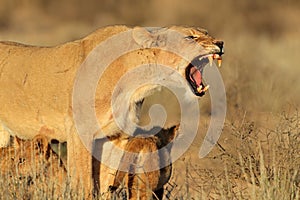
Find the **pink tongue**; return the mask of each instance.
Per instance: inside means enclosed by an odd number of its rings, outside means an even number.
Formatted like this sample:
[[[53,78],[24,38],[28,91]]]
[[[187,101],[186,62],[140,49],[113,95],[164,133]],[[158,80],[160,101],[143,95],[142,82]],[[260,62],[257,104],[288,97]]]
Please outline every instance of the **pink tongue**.
[[[194,68],[192,69],[191,70],[191,76],[193,77],[191,77],[195,82],[197,85],[197,86],[201,86],[200,85],[202,81],[202,77],[200,71]]]

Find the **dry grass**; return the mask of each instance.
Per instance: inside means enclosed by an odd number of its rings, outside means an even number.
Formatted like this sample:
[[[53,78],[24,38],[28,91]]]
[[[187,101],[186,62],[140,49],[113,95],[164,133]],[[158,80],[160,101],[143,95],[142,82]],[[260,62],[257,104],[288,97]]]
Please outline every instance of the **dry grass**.
[[[239,126],[232,124],[226,124],[226,131],[230,131],[233,136],[235,142],[231,149],[225,147],[220,143],[215,152],[214,156],[208,158],[220,164],[220,166],[208,166],[204,167],[199,165],[193,160],[188,160],[184,161],[184,168],[180,170],[180,176],[175,172],[171,181],[166,187],[165,199],[271,199],[282,199],[293,200],[300,199],[300,173],[299,169],[300,163],[300,114],[297,112],[292,115],[282,114],[274,129],[256,128],[253,122],[244,122]],[[35,143],[23,141],[21,145],[25,147],[23,150],[15,152],[13,148],[2,149],[0,161],[1,168],[0,179],[0,191],[3,199],[82,199],[83,195],[82,190],[71,191],[65,172],[56,155],[52,154],[46,159],[44,153],[38,148],[34,148]],[[184,177],[184,182],[176,182],[176,176]]]
[[[170,199],[268,199],[300,199],[300,173],[299,169],[300,163],[300,117],[298,112],[291,116],[286,116],[282,115],[278,122],[277,126],[273,129],[259,128],[255,127],[254,123],[244,121],[241,125],[227,124],[225,129],[231,133],[234,138],[230,140],[234,144],[226,145],[225,141],[221,139],[215,151],[206,159],[214,162],[197,163],[196,159],[190,159],[184,162],[185,170],[182,168],[176,172],[178,177],[174,177],[167,188],[170,190]],[[183,183],[178,184],[178,179],[184,175]]]
[[[175,169],[164,199],[300,199],[299,173],[300,159],[300,122],[298,110],[300,99],[299,61],[300,43],[299,35],[300,31],[300,4],[299,0],[236,1],[230,0],[221,2],[216,0],[208,1],[191,0],[183,1],[178,0],[130,1],[90,0],[84,1],[72,0],[0,0],[0,40],[10,40],[39,45],[53,45],[84,36],[98,27],[113,24],[120,24],[152,26],[162,26],[172,24],[196,25],[207,28],[212,34],[225,40],[225,49],[224,64],[221,71],[225,83],[228,103],[227,121],[218,146],[204,159],[198,160],[199,141],[179,160],[174,165]],[[33,162],[33,168],[24,172],[19,159],[11,161],[19,154],[12,149],[0,150],[0,166],[8,165],[10,170],[0,170],[0,199],[82,199],[81,190],[71,191],[66,177],[57,185],[58,174],[52,170],[63,170],[57,166],[59,161],[55,155],[49,158],[37,157],[34,151],[29,155],[36,160],[27,163],[30,167]],[[211,111],[204,97],[201,104],[205,116]],[[200,122],[201,130],[206,130],[207,122],[205,117]],[[197,137],[203,138],[203,131]]]
[[[15,138],[15,139],[11,146],[0,149],[0,191],[2,195],[2,199],[41,199],[50,196],[56,199],[65,195],[66,191],[70,190],[68,182],[66,179],[66,172],[58,156],[52,152],[48,143],[48,140],[43,140],[40,138],[35,139],[32,141],[28,141]]]

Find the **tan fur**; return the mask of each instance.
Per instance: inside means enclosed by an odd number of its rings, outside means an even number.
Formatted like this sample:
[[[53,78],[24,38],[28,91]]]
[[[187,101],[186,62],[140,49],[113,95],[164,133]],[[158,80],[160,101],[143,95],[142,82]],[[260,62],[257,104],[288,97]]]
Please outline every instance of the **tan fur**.
[[[125,147],[125,151],[131,153],[135,153],[134,155],[125,153],[122,158],[120,165],[121,165],[120,169],[127,169],[129,173],[122,171],[117,171],[114,183],[110,188],[114,195],[117,195],[125,189],[126,193],[128,199],[153,199],[162,199],[163,191],[163,186],[168,182],[171,175],[172,168],[171,164],[161,168],[162,162],[170,162],[170,149],[164,148],[167,145],[176,137],[179,125],[166,130],[163,129],[155,135],[148,135],[144,133],[138,133],[138,135],[129,139],[129,140]],[[142,154],[149,153],[150,152],[155,153],[154,155],[146,156]],[[154,167],[159,170],[151,171],[147,171],[152,168]],[[145,172],[144,173],[138,172],[140,170]]]
[[[92,184],[92,157],[78,136],[74,124],[72,113],[72,91],[76,74],[80,66],[87,56],[99,43],[116,34],[132,29],[125,26],[110,26],[98,30],[84,38],[76,41],[53,47],[38,47],[9,42],[0,42],[0,123],[9,129],[12,134],[25,139],[30,139],[39,134],[51,139],[56,139],[62,142],[66,141],[68,148],[68,172],[74,186],[80,183],[85,187],[87,196],[91,198]],[[103,132],[109,136],[124,135],[112,118],[111,103],[111,96],[115,85],[124,74],[131,69],[142,64],[153,63],[158,63],[175,68],[184,78],[184,70],[188,62],[176,54],[165,51],[151,48],[147,48],[128,53],[115,60],[102,76],[96,91],[96,97],[95,102],[97,118],[101,124]],[[179,27],[171,27],[170,29],[178,31],[186,36],[197,35],[196,41],[205,49],[198,54],[205,54],[216,48],[214,39],[201,30],[195,28]],[[143,47],[150,47],[164,43],[167,39],[163,33],[151,33],[142,28],[133,28],[133,37],[137,44]],[[101,164],[100,173],[100,188],[102,192],[107,191],[109,186],[113,183],[115,171]],[[159,87],[143,87],[135,93],[131,103],[132,105],[152,94],[159,91]],[[114,143],[124,148],[127,141],[126,137],[115,137]],[[183,37],[178,43],[182,49],[189,48]],[[138,116],[135,109],[131,109],[132,116]],[[167,128],[178,123],[178,119],[176,122],[170,122]],[[121,94],[119,98],[123,98]]]

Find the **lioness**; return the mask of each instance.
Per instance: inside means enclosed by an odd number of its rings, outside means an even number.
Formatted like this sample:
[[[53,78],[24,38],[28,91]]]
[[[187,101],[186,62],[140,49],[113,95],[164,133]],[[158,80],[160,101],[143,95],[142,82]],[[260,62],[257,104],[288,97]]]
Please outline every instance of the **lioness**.
[[[94,107],[97,119],[101,123],[102,138],[107,136],[118,146],[124,149],[128,139],[128,134],[122,130],[113,117],[123,113],[113,113],[112,104],[112,95],[116,84],[127,72],[142,64],[158,63],[170,67],[181,75],[190,88],[187,92],[187,98],[197,98],[203,95],[208,88],[203,82],[203,68],[215,58],[220,62],[223,51],[223,42],[212,37],[203,29],[177,26],[161,29],[147,29],[139,27],[131,28],[124,26],[111,26],[102,28],[79,40],[53,47],[39,47],[10,42],[0,42],[0,125],[4,127],[6,131],[23,139],[30,139],[39,134],[44,135],[49,139],[55,139],[61,142],[67,142],[67,150],[68,173],[72,181],[71,185],[75,186],[80,184],[86,188],[86,196],[91,198],[93,185],[92,177],[99,180],[99,186],[101,192],[106,192],[114,182],[116,170],[101,163],[100,168],[100,177],[94,177],[92,172],[99,169],[92,169],[92,156],[89,148],[79,136],[73,114],[83,110],[73,108],[72,96],[73,86],[76,80],[77,74],[82,64],[93,50],[101,43],[114,36],[124,32],[129,31],[133,40],[140,48],[134,51],[129,52],[117,58],[103,73],[95,91],[95,102],[85,102]],[[158,85],[146,85],[137,89],[130,99],[130,107],[128,116],[135,122],[139,122],[141,108],[145,99],[152,94],[159,93],[162,88]],[[177,39],[175,46],[184,52],[186,49],[192,59],[187,59],[173,52],[159,48],[168,43],[170,36],[168,29],[180,33],[181,37]],[[117,98],[122,99],[130,89],[130,84],[125,84],[117,94]],[[108,145],[109,140],[104,140],[100,154],[110,153]],[[168,128],[178,124],[178,119],[167,123],[163,128]],[[92,144],[94,135],[89,135],[88,143]],[[147,79],[147,73],[142,73],[142,78]],[[149,73],[156,70],[149,67]],[[195,49],[195,44],[201,47]],[[81,123],[88,123],[88,120],[84,121]],[[110,156],[114,159],[114,155]]]

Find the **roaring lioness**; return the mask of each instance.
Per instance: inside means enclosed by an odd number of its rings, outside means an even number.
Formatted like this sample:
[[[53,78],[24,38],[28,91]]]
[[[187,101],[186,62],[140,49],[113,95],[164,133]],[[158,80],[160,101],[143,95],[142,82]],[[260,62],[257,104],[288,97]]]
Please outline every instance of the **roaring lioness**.
[[[24,139],[30,139],[39,134],[63,142],[67,141],[68,165],[68,172],[74,186],[80,184],[86,188],[87,196],[91,195],[93,183],[98,183],[101,192],[106,192],[114,182],[116,170],[103,164],[99,165],[100,169],[95,169],[92,164],[92,156],[90,150],[79,135],[74,118],[74,113],[82,112],[79,107],[75,109],[72,100],[72,94],[78,71],[85,71],[81,67],[91,52],[101,43],[112,37],[128,31],[132,40],[140,48],[129,52],[117,58],[103,73],[95,90],[95,99],[93,103],[87,102],[87,104],[93,105],[97,119],[101,125],[102,138],[108,136],[110,140],[103,140],[100,154],[111,152],[106,143],[111,141],[120,148],[124,148],[128,140],[128,135],[114,120],[119,113],[113,113],[112,104],[112,95],[117,94],[117,98],[121,99],[126,96],[131,84],[124,84],[118,92],[114,94],[114,89],[120,79],[128,72],[137,66],[144,65],[149,66],[149,74],[156,69],[150,64],[157,63],[167,66],[178,73],[189,86],[187,93],[187,98],[197,98],[203,95],[208,88],[203,82],[203,68],[215,58],[220,62],[223,51],[223,42],[212,37],[204,29],[177,26],[159,29],[148,29],[139,27],[131,28],[124,26],[109,26],[98,30],[82,39],[53,47],[42,47],[26,45],[12,42],[0,42],[0,125],[4,131]],[[141,116],[140,111],[145,99],[154,94],[161,92],[161,87],[157,85],[144,85],[135,91],[130,99],[128,116],[137,123]],[[164,48],[172,35],[170,30],[180,35],[173,44],[174,48],[187,53],[185,58],[176,53]],[[163,128],[169,128],[179,123],[175,120],[167,123]],[[148,79],[148,72],[139,74],[143,79]],[[100,176],[94,176],[93,171],[100,171]],[[101,59],[110,55],[95,55]],[[83,119],[81,123],[89,123]],[[93,140],[94,134],[88,138]],[[121,42],[127,43],[127,39]],[[94,141],[88,141],[91,145]],[[165,71],[159,74],[164,75]],[[113,159],[115,155],[110,155]],[[181,84],[180,80],[177,84]]]

